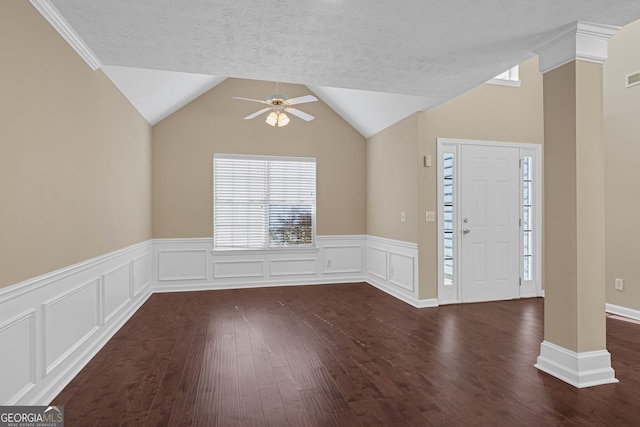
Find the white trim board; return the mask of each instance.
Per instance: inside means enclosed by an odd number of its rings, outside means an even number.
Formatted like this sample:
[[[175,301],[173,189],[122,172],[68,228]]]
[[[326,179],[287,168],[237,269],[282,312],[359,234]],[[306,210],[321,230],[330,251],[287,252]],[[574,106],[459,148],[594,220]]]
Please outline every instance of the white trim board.
[[[103,66],[97,57],[73,29],[55,7],[49,0],[29,0],[32,5],[43,17],[75,51],[87,64],[94,72]]]
[[[640,320],[640,310],[637,310],[625,307],[612,304],[606,303],[606,312],[609,313],[628,318],[636,320]]]
[[[615,372],[611,367],[611,360],[610,353],[606,350],[583,352],[578,353],[567,349],[547,341],[543,341],[537,362],[534,366],[538,369],[566,382],[578,388],[583,388],[606,384],[616,383],[620,382],[615,377]]]

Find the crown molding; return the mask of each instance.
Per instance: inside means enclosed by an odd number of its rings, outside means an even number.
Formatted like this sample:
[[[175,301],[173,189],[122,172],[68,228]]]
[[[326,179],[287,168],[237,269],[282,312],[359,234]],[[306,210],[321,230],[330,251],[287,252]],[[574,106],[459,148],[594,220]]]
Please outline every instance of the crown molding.
[[[577,21],[565,27],[551,38],[532,51],[539,56],[539,68],[541,72],[545,73],[575,60],[603,64],[607,59],[608,40],[621,29],[617,26]]]
[[[87,64],[93,71],[99,69],[102,65],[100,61],[79,36],[50,1],[51,0],[29,0],[32,5],[50,24],[76,52]]]

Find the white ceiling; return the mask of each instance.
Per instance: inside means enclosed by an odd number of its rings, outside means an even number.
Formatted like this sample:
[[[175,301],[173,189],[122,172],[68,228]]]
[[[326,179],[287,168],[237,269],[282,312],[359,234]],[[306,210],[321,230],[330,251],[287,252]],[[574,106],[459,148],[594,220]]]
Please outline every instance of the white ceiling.
[[[150,124],[155,124],[209,90],[226,79],[226,77],[221,77],[189,73],[185,73],[117,66],[109,66],[103,65],[102,69],[109,78],[122,92]]]
[[[640,0],[537,0],[533,1],[501,0],[395,0],[282,0],[269,2],[254,0],[49,0],[103,65],[105,71],[152,125],[227,77],[232,77],[305,84],[366,137],[416,111],[428,109],[458,95],[532,56],[535,48],[576,20],[621,26],[640,18]],[[254,94],[259,100],[267,94]]]

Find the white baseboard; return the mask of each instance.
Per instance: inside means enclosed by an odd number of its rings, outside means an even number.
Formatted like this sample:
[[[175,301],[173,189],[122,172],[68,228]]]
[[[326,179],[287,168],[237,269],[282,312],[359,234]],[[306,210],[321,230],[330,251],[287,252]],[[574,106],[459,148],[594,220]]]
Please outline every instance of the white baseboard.
[[[411,296],[403,293],[381,281],[373,277],[369,277],[366,281],[367,283],[388,294],[416,308],[424,308],[435,307],[439,306],[437,298],[431,299],[418,299]]]
[[[169,284],[155,283],[153,287],[153,293],[187,292],[217,290],[260,288],[290,286],[311,286],[327,284],[342,284],[362,282],[366,282],[365,278],[349,276],[343,278],[339,277],[305,280],[306,281],[294,280],[262,281],[258,282],[222,282],[214,283],[210,282],[196,283],[192,283],[176,281]]]
[[[629,318],[636,320],[640,320],[640,310],[633,309],[612,304],[606,303],[606,312],[617,315]]]
[[[604,384],[617,383],[618,381],[615,377],[615,372],[611,366],[611,360],[610,353],[606,350],[584,352],[578,353],[546,341],[541,344],[540,356],[537,358],[537,362],[534,366],[538,369],[564,381],[578,388],[590,387]]]

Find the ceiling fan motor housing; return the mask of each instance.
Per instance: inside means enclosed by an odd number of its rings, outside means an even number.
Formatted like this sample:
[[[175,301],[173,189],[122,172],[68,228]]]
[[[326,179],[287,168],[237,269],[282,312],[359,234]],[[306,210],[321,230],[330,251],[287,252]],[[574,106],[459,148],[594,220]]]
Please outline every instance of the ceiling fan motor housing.
[[[270,102],[274,105],[281,105],[290,98],[286,95],[277,93],[276,94],[272,94],[267,96],[265,99],[266,101]]]

